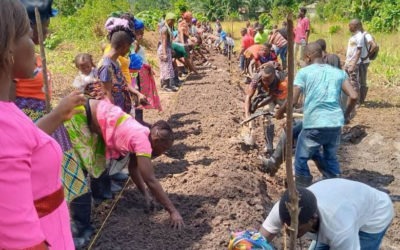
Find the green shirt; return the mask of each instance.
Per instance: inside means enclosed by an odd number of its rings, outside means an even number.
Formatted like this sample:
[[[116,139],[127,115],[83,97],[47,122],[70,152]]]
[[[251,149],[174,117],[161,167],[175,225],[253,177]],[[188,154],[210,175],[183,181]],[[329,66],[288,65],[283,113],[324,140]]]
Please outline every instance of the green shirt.
[[[262,34],[261,35],[258,31],[256,35],[255,34],[254,40],[255,44],[263,44],[267,42],[268,40],[268,34],[269,33],[265,32]]]

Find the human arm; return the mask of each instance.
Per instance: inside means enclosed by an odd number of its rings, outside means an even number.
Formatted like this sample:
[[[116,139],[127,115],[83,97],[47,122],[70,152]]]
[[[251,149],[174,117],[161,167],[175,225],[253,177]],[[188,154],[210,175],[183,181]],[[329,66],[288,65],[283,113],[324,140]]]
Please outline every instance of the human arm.
[[[166,61],[167,59],[167,51],[168,35],[168,31],[166,27],[163,27],[161,31],[161,39],[162,53],[160,57],[160,58],[162,61]]]
[[[143,105],[144,105],[148,104],[148,100],[147,100],[146,96],[141,93],[130,84],[129,83],[128,88],[130,92],[138,97],[138,102]]]
[[[308,18],[306,20],[306,25],[305,23],[306,27],[305,26],[306,33],[306,44],[308,44],[308,42],[310,34],[310,22]]]
[[[246,119],[250,117],[250,112],[251,100],[254,95],[256,91],[256,89],[251,85],[254,85],[253,81],[255,81],[257,80],[253,78],[252,83],[247,86],[246,91],[245,101],[244,105],[245,113],[245,117]]]
[[[300,96],[300,95],[302,91],[300,87],[296,86],[294,86],[293,93],[293,106],[296,106],[298,103]],[[278,119],[279,120],[284,118],[284,113],[286,113],[286,111],[287,101],[285,101],[275,114],[276,119]]]
[[[279,202],[277,202],[273,207],[272,209],[265,220],[260,228],[259,232],[269,241],[267,242],[271,242],[274,238],[280,231],[282,227],[282,223],[279,216]]]
[[[81,105],[85,104],[85,99],[83,95],[80,91],[75,91],[70,93],[67,97],[63,98],[55,109],[54,109],[48,114],[44,116],[35,123],[41,130],[50,135],[61,125],[66,121],[72,118],[72,116],[76,114],[82,112],[74,108]]]
[[[136,164],[129,164],[129,170],[131,175],[137,171],[139,172],[144,182],[148,187],[153,195],[164,207],[170,214],[171,222],[172,226],[179,229],[183,226],[184,222],[180,214],[166,194],[161,185],[155,176],[153,167],[150,158],[143,156],[136,156]],[[138,170],[133,169],[138,167]]]
[[[342,89],[343,91],[349,98],[344,116],[346,125],[349,121],[349,118],[350,114],[355,107],[357,102],[358,96],[358,94],[354,89],[350,83],[348,79],[345,79],[342,85]]]

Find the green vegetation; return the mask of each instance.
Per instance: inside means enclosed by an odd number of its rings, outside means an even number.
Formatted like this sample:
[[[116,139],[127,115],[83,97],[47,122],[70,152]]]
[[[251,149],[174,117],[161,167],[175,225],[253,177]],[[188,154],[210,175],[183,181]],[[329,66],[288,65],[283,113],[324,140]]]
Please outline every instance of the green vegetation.
[[[240,40],[240,29],[245,26],[244,22],[236,21],[246,17],[238,11],[240,6],[245,6],[248,16],[261,14],[259,20],[269,28],[274,24],[279,25],[290,8],[282,5],[287,0],[249,0],[245,1],[235,0],[201,0],[197,1],[177,0],[90,0],[60,0],[55,2],[61,14],[51,20],[50,35],[46,42],[48,60],[51,70],[56,73],[73,77],[75,72],[72,62],[75,55],[81,52],[87,52],[93,54],[96,60],[100,59],[101,53],[101,45],[104,41],[105,35],[104,24],[109,14],[115,11],[128,11],[132,10],[136,17],[143,19],[149,29],[155,29],[159,20],[166,11],[172,11],[178,14],[187,9],[193,10],[195,17],[202,21],[218,18],[223,18],[227,21],[223,24],[224,29],[231,33],[236,40]],[[367,20],[365,27],[373,34],[381,49],[378,58],[371,64],[369,77],[373,83],[382,86],[400,86],[400,72],[396,69],[400,62],[400,52],[397,47],[399,34],[396,30],[400,27],[400,9],[394,4],[400,4],[400,0],[384,0],[377,6],[377,0],[363,1],[364,8],[355,8],[362,0],[348,1],[332,0],[325,2],[320,2],[317,6],[317,17],[311,20],[312,30],[311,40],[322,38],[327,40],[329,50],[339,54],[343,58],[346,52],[347,42],[350,35],[347,24],[350,19],[356,16]],[[273,7],[262,13],[256,13],[261,3],[266,3]],[[293,9],[300,5],[298,1],[292,0]],[[153,58],[149,58],[153,63],[157,61]]]

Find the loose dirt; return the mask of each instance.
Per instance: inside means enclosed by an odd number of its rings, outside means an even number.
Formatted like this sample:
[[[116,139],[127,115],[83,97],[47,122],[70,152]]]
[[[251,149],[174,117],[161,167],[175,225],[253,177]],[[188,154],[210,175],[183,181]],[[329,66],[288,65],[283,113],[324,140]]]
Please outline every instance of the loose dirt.
[[[209,55],[211,61],[218,69],[200,68],[200,76],[190,76],[178,93],[170,93],[160,92],[164,111],[160,113],[153,111],[145,111],[145,121],[152,122],[161,119],[168,120],[174,130],[176,139],[173,148],[165,155],[154,161],[157,176],[165,190],[184,218],[186,226],[180,232],[169,227],[168,214],[160,205],[153,213],[144,213],[144,200],[134,185],[130,183],[107,221],[95,244],[93,249],[226,249],[229,239],[230,230],[258,229],[273,205],[284,189],[285,172],[283,166],[274,178],[262,173],[257,168],[259,161],[256,157],[261,154],[264,142],[260,119],[254,123],[258,126],[255,147],[244,146],[238,139],[241,129],[239,123],[243,117],[244,86],[238,74],[236,59],[232,59],[231,72],[227,58],[220,55]],[[351,126],[359,125],[367,132],[355,140],[356,144],[348,142],[341,144],[339,155],[344,177],[364,182],[389,193],[393,198],[398,200],[400,196],[400,130],[399,123],[400,87],[382,88],[370,88],[367,104],[359,109],[356,117]],[[400,202],[394,202],[397,215],[388,231],[381,249],[394,250],[400,247]],[[55,81],[56,99],[71,90],[64,82],[72,82],[73,76],[69,76],[53,73]],[[98,230],[103,223],[111,207],[111,202],[106,202],[94,210],[94,224]],[[272,243],[280,250],[282,240],[278,238]],[[282,131],[277,125],[277,135]],[[316,169],[312,167],[314,174],[318,175]]]

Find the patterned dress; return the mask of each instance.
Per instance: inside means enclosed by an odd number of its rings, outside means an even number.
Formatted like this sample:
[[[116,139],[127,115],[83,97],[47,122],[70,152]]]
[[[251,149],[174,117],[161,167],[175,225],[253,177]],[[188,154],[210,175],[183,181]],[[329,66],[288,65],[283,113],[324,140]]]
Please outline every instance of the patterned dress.
[[[98,76],[100,81],[104,83],[105,82],[112,82],[112,96],[114,100],[114,104],[120,107],[125,113],[130,113],[132,106],[132,98],[127,85],[127,82],[122,72],[119,64],[108,57],[104,57],[99,63],[98,72]]]
[[[171,31],[167,25],[164,25],[162,29],[160,30],[160,34],[167,33],[167,46],[166,51],[167,55],[166,56],[166,60],[162,60],[161,57],[163,54],[163,49],[162,44],[161,42],[158,48],[157,53],[159,59],[160,71],[160,79],[162,80],[166,80],[173,79],[175,76],[172,59],[172,48],[171,50],[172,42],[172,36]]]

